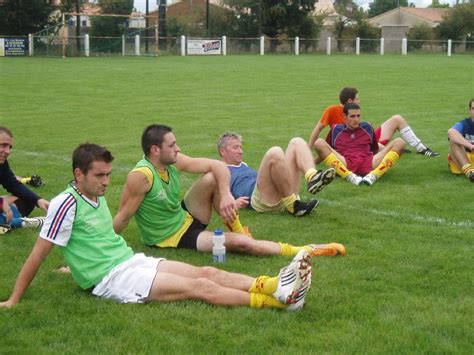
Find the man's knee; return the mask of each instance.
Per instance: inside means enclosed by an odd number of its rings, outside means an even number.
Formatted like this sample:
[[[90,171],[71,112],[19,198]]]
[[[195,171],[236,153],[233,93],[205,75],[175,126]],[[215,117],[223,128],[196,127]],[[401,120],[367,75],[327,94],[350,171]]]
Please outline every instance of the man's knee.
[[[208,172],[201,177],[201,181],[204,185],[208,186],[215,187],[217,186],[217,182],[216,178],[212,172]]]
[[[218,292],[218,284],[206,278],[197,278],[192,281],[194,291],[197,295],[197,297],[207,303],[212,304],[217,304],[221,301]]]
[[[34,202],[22,200],[23,199],[16,199],[13,203],[15,204],[21,216],[26,217],[31,213],[36,206]]]
[[[319,138],[315,141],[314,146],[315,150],[317,151],[319,155],[328,155],[330,150],[330,146],[328,144],[324,139],[320,138]]]
[[[407,126],[408,125],[406,121],[402,116],[397,114],[397,115],[392,116],[389,120],[393,122],[399,130]]]
[[[401,138],[397,138],[392,141],[393,143],[392,149],[400,153],[401,153],[404,151],[405,145],[405,141]]]
[[[305,140],[300,137],[292,137],[294,138],[290,139],[288,146],[291,147],[299,148],[302,147],[307,148],[307,144]]]

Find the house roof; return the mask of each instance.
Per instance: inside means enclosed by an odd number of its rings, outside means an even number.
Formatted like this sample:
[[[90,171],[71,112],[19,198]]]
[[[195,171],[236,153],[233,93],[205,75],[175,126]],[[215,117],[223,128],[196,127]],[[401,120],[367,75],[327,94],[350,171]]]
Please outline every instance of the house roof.
[[[450,10],[445,8],[426,8],[404,7],[400,7],[388,11],[379,15],[373,17],[369,19],[369,22],[374,23],[378,23],[385,18],[398,12],[414,16],[423,20],[434,24],[438,24],[443,21],[443,16]]]

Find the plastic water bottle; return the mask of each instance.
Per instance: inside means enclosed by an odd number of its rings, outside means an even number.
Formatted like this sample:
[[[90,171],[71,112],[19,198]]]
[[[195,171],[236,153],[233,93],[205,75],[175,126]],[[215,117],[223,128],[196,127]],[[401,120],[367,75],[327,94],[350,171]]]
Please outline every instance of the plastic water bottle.
[[[213,261],[216,263],[222,263],[226,262],[226,249],[224,245],[225,240],[225,236],[222,231],[223,230],[217,229],[215,229],[213,237],[213,246],[212,250],[213,254]]]

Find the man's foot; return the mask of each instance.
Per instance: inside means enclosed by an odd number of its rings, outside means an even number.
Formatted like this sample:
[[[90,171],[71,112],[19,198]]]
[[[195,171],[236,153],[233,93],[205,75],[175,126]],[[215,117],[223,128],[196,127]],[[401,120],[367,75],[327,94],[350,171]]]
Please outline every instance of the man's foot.
[[[301,300],[299,295],[301,290],[306,286],[310,285],[311,281],[311,264],[308,252],[303,248],[294,258],[290,264],[280,270],[277,288],[273,295],[279,302],[286,304],[294,304]]]
[[[6,224],[0,224],[0,235],[6,234],[10,232],[12,228],[11,227],[10,225]]]
[[[332,182],[336,174],[336,172],[334,168],[329,168],[329,169],[322,171],[318,171],[311,179],[308,183],[307,190],[309,192],[313,194],[315,194],[319,192],[327,185]]]
[[[296,217],[301,217],[305,216],[309,214],[319,205],[319,201],[315,199],[311,200],[307,201],[309,202],[303,202],[299,200],[295,201],[293,206],[294,210],[293,215]]]
[[[360,184],[363,185],[371,186],[377,181],[377,177],[375,174],[371,173],[370,173],[363,177]]]
[[[436,157],[440,155],[440,153],[435,152],[428,147],[426,147],[426,148],[422,150],[417,152],[417,154],[420,154],[429,157]]]
[[[468,179],[472,182],[474,182],[474,171],[471,171],[468,176]]]
[[[344,245],[337,243],[331,243],[327,244],[312,244],[308,246],[308,250],[310,257],[321,256],[345,256],[346,252]]]
[[[307,283],[298,289],[293,297],[294,303],[287,305],[289,306],[285,309],[288,311],[298,311],[302,309],[305,303],[305,298],[306,294],[310,291],[311,283],[311,273],[308,274],[308,279]]]
[[[44,223],[45,217],[33,217],[29,218],[25,217],[22,217],[22,228],[36,228],[38,229],[42,227]]]
[[[34,174],[33,176],[32,174],[30,181],[29,180],[28,184],[34,187],[40,187],[44,185],[44,183],[39,175]]]
[[[350,173],[346,178],[347,181],[354,185],[359,185],[361,183],[362,179],[363,178],[353,173]]]

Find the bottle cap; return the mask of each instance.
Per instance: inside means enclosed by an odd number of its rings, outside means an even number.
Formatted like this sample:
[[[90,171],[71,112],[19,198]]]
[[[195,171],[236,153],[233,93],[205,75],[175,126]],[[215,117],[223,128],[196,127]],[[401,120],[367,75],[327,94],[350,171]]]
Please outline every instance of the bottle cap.
[[[223,233],[221,229],[218,228],[214,230],[214,234],[217,235],[222,235]]]

